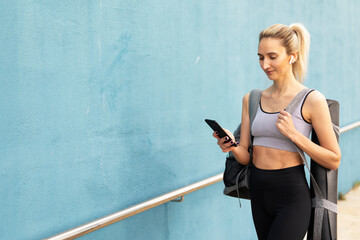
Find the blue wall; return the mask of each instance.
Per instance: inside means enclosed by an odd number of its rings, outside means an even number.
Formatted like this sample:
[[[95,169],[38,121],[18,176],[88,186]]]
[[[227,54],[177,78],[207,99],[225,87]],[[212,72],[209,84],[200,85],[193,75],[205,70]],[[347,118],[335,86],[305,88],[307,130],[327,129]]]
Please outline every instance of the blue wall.
[[[339,100],[341,105],[341,126],[360,120],[360,68],[359,47],[360,35],[360,3],[356,1],[263,1],[71,1],[0,1],[0,70],[1,76],[0,99],[1,132],[0,136],[0,210],[0,239],[42,239],[221,172],[224,166],[224,155],[219,150],[204,119],[209,118],[215,119],[228,129],[235,129],[240,120],[242,96],[253,88],[266,88],[270,83],[258,65],[257,42],[258,33],[270,24],[302,22],[312,35],[308,78],[304,84],[322,91],[327,97]],[[237,200],[222,196],[222,182],[186,196],[184,203],[168,203],[80,238],[83,239],[256,239],[248,201],[243,201],[243,208],[239,209]],[[340,136],[343,158],[339,173],[339,191],[346,192],[351,188],[353,181],[360,178],[359,144],[360,128]]]

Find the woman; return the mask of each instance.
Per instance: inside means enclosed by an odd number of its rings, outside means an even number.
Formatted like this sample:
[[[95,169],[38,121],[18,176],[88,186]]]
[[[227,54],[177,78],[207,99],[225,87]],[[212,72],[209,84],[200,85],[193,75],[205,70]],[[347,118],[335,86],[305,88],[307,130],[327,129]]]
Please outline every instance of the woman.
[[[241,133],[240,140],[237,147],[231,146],[235,138],[229,130],[224,129],[233,140],[225,144],[227,139],[217,137],[217,133],[213,134],[223,152],[232,152],[237,161],[245,165],[249,164],[250,156],[248,151],[250,127],[254,136],[253,163],[250,179],[251,204],[253,219],[258,237],[260,239],[292,240],[304,238],[310,221],[311,209],[311,200],[309,188],[305,178],[304,167],[301,157],[296,151],[295,144],[314,160],[325,168],[332,169],[337,169],[340,163],[341,152],[333,130],[330,115],[325,97],[320,92],[310,90],[299,105],[291,115],[284,110],[295,96],[306,87],[302,84],[307,68],[308,51],[310,42],[310,35],[302,24],[293,24],[289,26],[280,24],[275,24],[262,31],[259,36],[258,54],[261,67],[272,82],[271,86],[263,91],[257,113],[252,126],[250,124],[248,107],[249,103],[249,92],[243,98]],[[316,132],[320,145],[314,143],[308,138],[313,127]]]

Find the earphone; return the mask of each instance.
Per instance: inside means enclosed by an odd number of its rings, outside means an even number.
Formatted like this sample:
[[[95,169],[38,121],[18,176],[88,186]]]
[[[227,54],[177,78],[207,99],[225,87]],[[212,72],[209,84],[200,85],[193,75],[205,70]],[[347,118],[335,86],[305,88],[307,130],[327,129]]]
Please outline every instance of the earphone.
[[[289,63],[290,64],[292,64],[293,58],[293,57],[292,55]]]

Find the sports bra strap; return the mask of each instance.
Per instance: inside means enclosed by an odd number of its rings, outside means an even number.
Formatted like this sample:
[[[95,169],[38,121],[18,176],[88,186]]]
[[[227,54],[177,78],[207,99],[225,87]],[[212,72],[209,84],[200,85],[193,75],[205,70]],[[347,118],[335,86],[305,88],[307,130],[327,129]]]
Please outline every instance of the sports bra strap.
[[[298,93],[297,94],[286,108],[285,110],[289,113],[292,114],[292,113],[298,105],[303,98],[311,91],[313,91],[313,89],[305,88]]]

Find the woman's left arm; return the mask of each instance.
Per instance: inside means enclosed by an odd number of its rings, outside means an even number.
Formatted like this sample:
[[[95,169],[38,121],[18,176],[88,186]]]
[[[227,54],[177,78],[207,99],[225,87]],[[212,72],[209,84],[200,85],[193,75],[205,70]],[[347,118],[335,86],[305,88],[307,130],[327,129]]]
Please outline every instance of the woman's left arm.
[[[338,168],[340,164],[341,155],[341,151],[334,132],[328,105],[324,96],[319,91],[314,91],[308,95],[303,107],[303,113],[304,117],[307,121],[311,122],[319,141],[320,145],[316,144],[296,130],[292,121],[290,114],[284,111],[280,112],[277,124],[279,131],[290,139],[310,157],[323,167],[334,170]]]

